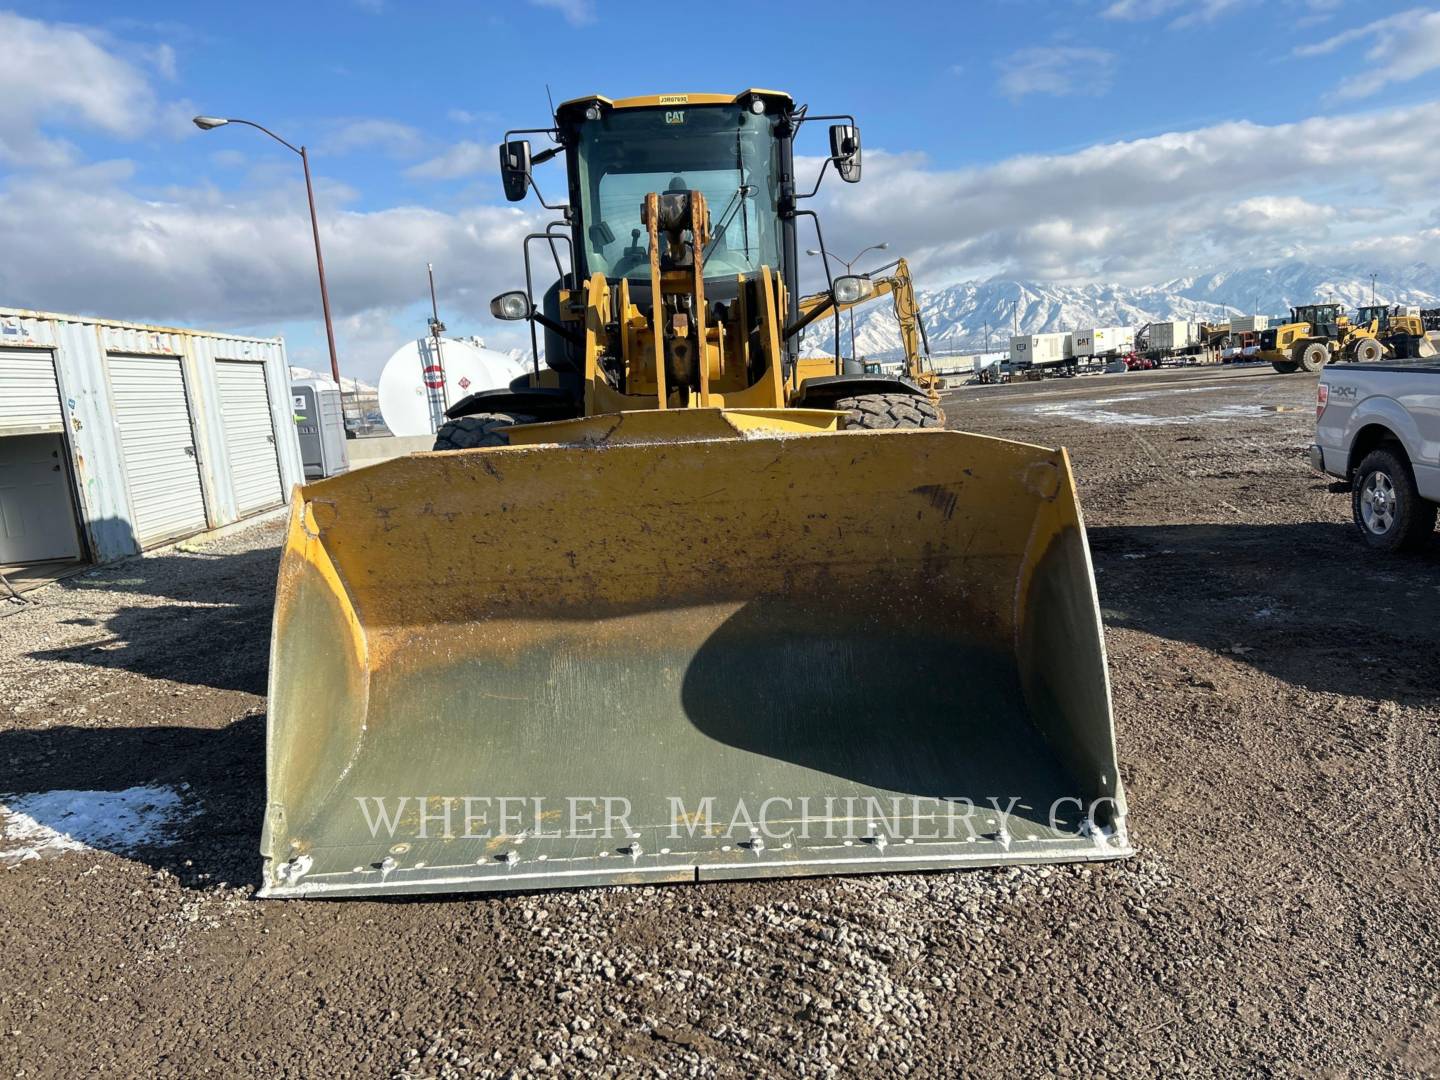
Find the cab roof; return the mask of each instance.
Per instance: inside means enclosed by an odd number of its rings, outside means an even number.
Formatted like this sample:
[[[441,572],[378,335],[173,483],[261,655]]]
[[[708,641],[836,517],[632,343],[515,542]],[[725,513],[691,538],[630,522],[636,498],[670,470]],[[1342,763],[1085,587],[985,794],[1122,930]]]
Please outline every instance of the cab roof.
[[[645,108],[684,105],[690,106],[699,105],[734,104],[756,96],[792,103],[793,99],[786,92],[757,88],[748,88],[735,94],[699,93],[672,93],[636,96],[614,99],[598,94],[570,99],[560,104],[555,111],[558,115],[570,109],[596,103],[617,109]]]

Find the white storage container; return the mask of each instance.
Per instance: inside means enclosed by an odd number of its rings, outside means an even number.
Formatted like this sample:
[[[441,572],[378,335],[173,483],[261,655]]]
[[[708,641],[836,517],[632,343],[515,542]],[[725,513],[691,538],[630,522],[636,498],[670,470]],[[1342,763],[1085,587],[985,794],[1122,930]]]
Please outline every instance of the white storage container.
[[[0,565],[75,559],[102,564],[281,506],[304,475],[294,419],[285,346],[283,340],[0,307],[0,464]]]
[[[1134,328],[1118,327],[1094,327],[1074,331],[1072,335],[1072,353],[1074,357],[1104,356],[1127,352],[1134,347]]]
[[[1230,322],[1230,329],[1232,333],[1249,332],[1259,332],[1267,329],[1269,324],[1269,317],[1261,314],[1251,316],[1241,316],[1232,318]]]
[[[1187,321],[1170,321],[1149,324],[1148,347],[1151,351],[1173,351],[1187,348],[1196,343],[1196,335],[1195,324]]]
[[[1070,334],[1059,332],[1012,336],[1010,340],[1010,364],[1022,367],[1061,363],[1069,357]]]

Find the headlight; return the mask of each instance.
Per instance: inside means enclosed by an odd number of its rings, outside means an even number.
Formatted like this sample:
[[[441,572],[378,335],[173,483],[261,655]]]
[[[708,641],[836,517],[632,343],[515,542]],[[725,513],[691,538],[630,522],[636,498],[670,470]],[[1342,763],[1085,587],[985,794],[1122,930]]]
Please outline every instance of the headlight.
[[[528,319],[532,313],[532,305],[526,293],[519,291],[512,291],[498,295],[491,301],[490,308],[492,315],[498,319],[508,321],[515,321]]]
[[[874,287],[872,282],[866,277],[854,275],[835,277],[832,288],[832,296],[837,304],[854,304],[869,297],[873,292]]]

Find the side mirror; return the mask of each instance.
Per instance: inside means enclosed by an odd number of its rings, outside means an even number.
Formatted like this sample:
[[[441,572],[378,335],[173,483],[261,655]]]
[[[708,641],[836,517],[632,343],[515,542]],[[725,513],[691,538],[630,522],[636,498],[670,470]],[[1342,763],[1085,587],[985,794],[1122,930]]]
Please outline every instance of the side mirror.
[[[860,135],[857,126],[837,123],[829,128],[831,152],[831,157],[842,180],[848,183],[857,183],[861,177],[862,156]]]
[[[529,187],[531,172],[531,155],[529,140],[514,140],[500,145],[500,168],[506,199],[513,202],[523,200]]]
[[[490,302],[490,311],[495,318],[505,321],[515,321],[528,320],[534,313],[533,306],[527,294],[522,291],[510,291],[497,296]]]
[[[847,275],[834,278],[832,289],[832,298],[837,305],[852,305],[870,298],[874,293],[874,284],[869,278],[857,275]]]

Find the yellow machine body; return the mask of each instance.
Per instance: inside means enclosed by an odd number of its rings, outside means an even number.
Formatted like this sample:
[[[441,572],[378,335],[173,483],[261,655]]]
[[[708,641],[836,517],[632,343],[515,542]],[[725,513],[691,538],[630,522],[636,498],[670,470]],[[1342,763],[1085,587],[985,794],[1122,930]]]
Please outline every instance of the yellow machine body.
[[[1094,581],[1072,475],[1064,452],[942,429],[943,416],[913,381],[809,369],[787,342],[840,301],[855,302],[865,283],[804,305],[768,263],[728,278],[705,270],[711,215],[702,189],[646,193],[624,274],[571,272],[544,324],[565,363],[481,402],[508,401],[509,412],[467,405],[447,428],[490,441],[386,462],[296,489],[280,568],[271,653],[263,896],[292,897],[521,889],[1118,858],[1130,853]],[[658,110],[646,152],[663,160],[672,140],[717,125],[690,109],[722,108],[738,129],[800,122],[787,96],[753,90],[740,97],[685,95],[561,105],[560,123],[605,125],[608,109]],[[500,317],[540,319],[527,292],[496,297]],[[831,139],[858,176],[858,134],[843,124]],[[525,403],[570,411],[561,419],[518,418]],[[504,153],[528,180],[529,146],[507,144]],[[724,162],[737,140],[722,129]]]

